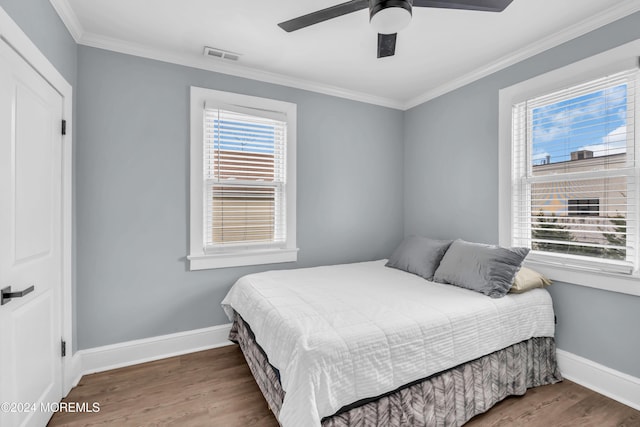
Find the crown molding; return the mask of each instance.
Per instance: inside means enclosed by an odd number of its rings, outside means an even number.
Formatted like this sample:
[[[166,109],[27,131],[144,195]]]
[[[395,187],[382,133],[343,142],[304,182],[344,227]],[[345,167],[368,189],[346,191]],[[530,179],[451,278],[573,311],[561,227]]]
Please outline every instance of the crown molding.
[[[141,57],[220,73],[309,91],[352,100],[400,110],[403,108],[403,103],[398,100],[381,97],[321,83],[239,65],[188,53],[184,54],[138,44],[97,34],[85,32],[79,42],[83,45]]]
[[[403,106],[402,110],[407,110],[478,80],[545,51],[627,16],[640,10],[640,0],[625,0],[603,12],[564,29],[503,57],[476,70],[443,84],[407,101]]]
[[[312,81],[234,64],[218,62],[214,59],[173,52],[142,45],[85,31],[73,9],[67,0],[50,0],[51,4],[67,28],[76,43],[88,46],[170,63],[181,65],[264,82],[296,88],[385,107],[402,110],[404,104],[399,100],[386,98]]]
[[[84,33],[84,30],[78,18],[73,9],[67,0],[50,0],[50,3],[61,19],[76,43],[79,43]]]
[[[600,14],[589,18],[485,65],[472,72],[449,81],[408,100],[401,100],[382,97],[313,81],[261,70],[236,64],[217,62],[209,58],[202,57],[155,48],[84,31],[80,21],[67,0],[49,0],[76,42],[83,45],[156,60],[279,85],[286,86],[328,95],[400,110],[407,110],[497,72],[508,67],[587,33],[631,14],[640,11],[640,0],[624,0]]]

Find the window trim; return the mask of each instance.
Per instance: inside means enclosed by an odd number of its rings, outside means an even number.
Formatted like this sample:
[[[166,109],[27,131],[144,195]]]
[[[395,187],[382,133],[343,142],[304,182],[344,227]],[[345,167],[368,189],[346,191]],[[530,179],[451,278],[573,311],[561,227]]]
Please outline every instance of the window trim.
[[[297,105],[293,103],[192,86],[190,91],[190,235],[188,260],[190,270],[197,270],[279,263],[297,261],[296,230],[296,165]],[[287,174],[286,195],[287,241],[281,248],[267,248],[245,247],[234,245],[227,250],[219,252],[205,252],[203,241],[204,225],[204,211],[203,152],[204,137],[203,130],[203,117],[206,103],[213,104],[225,104],[284,113],[287,119],[287,155],[286,162]]]
[[[512,192],[511,150],[512,110],[513,105],[546,93],[550,93],[577,84],[638,66],[638,57],[640,57],[640,39],[602,53],[499,90],[499,97],[499,244],[505,246],[511,246],[512,238],[512,223],[511,212]],[[537,256],[531,253],[525,263],[551,279],[568,283],[622,293],[640,296],[640,274],[637,269],[631,275],[599,271],[590,271],[585,267],[573,267],[555,264],[546,256]],[[636,108],[635,124],[640,124],[640,108]],[[640,179],[639,169],[636,169],[636,179]]]

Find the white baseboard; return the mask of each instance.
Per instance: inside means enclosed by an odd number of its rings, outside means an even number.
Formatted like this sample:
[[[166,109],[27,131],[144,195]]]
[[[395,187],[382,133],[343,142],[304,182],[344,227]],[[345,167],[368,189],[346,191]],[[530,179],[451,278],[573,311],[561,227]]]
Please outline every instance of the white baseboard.
[[[78,351],[72,356],[80,361],[74,364],[77,370],[75,375],[70,374],[74,379],[74,387],[83,375],[119,368],[185,354],[224,346],[232,344],[227,338],[232,324],[226,324],[206,328],[144,339],[137,340]]]
[[[581,385],[635,409],[640,411],[640,379],[613,369],[563,350],[557,348],[557,357],[560,370],[564,378]]]
[[[72,357],[72,371],[65,374],[68,383],[75,387],[83,375],[109,370],[223,346],[232,344],[227,339],[231,324],[217,326],[144,339],[78,351]],[[640,411],[640,379],[563,350],[557,348],[557,359],[563,377],[622,403]]]

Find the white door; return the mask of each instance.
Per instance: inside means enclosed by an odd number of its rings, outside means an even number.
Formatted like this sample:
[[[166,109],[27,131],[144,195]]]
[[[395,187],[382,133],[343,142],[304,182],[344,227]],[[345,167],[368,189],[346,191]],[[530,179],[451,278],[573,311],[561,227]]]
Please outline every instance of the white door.
[[[62,396],[61,321],[61,278],[62,274],[61,241],[61,188],[62,143],[61,128],[63,98],[5,42],[0,40],[0,290],[11,285],[11,292],[19,294],[33,286],[33,291],[4,302],[0,307],[0,427],[32,426],[43,427],[52,415],[47,409],[47,404],[59,402]]]

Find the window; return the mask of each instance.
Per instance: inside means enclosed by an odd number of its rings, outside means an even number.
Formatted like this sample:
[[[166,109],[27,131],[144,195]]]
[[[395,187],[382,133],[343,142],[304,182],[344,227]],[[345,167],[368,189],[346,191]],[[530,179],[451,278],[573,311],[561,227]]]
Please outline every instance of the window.
[[[640,280],[638,256],[639,234],[638,230],[640,158],[640,138],[636,137],[635,127],[638,120],[637,89],[640,76],[637,59],[640,43],[633,42],[580,62],[501,90],[500,96],[500,241],[502,245],[523,246],[533,249],[526,261],[553,279],[640,295]]]
[[[568,216],[599,216],[599,199],[575,199],[571,200],[568,200]]]
[[[191,270],[294,261],[298,258],[295,243],[295,135],[296,105],[285,102],[199,88],[191,88],[191,251],[189,257]]]
[[[634,69],[528,99],[513,106],[512,119],[512,171],[515,181],[513,192],[513,245],[530,247],[534,251],[554,254],[563,263],[579,265],[597,260],[601,269],[629,273],[635,268],[636,235],[629,232],[636,229],[628,226],[629,221],[635,221],[637,210],[637,197],[627,197],[636,194],[636,169],[634,129],[635,84],[638,72]],[[559,255],[573,255],[569,259]]]
[[[233,112],[218,108],[205,106],[204,161],[204,184],[208,193],[205,208],[206,219],[205,249],[215,250],[236,244],[281,243],[286,241],[285,216],[286,196],[284,192],[286,181],[286,120],[269,118]]]

